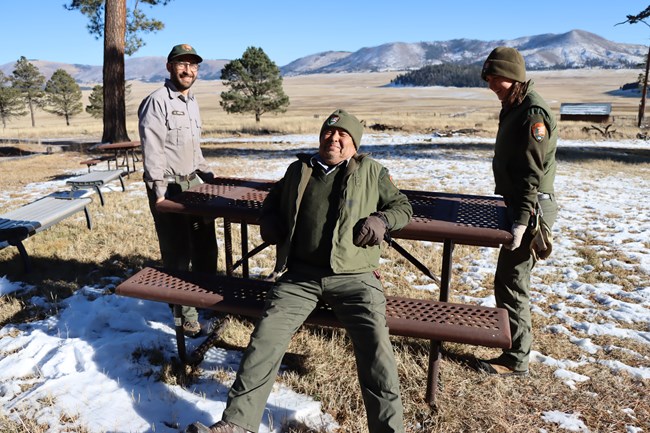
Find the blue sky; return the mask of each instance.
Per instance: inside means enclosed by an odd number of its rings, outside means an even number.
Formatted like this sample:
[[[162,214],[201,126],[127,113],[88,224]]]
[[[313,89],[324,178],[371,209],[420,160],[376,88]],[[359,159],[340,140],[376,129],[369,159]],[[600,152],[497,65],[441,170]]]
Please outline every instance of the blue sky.
[[[146,45],[133,56],[166,56],[172,46],[178,43],[191,43],[205,59],[236,59],[250,46],[261,47],[279,67],[301,57],[328,50],[353,51],[390,42],[440,41],[463,38],[491,41],[549,33],[562,33],[575,29],[586,30],[616,42],[648,45],[650,41],[650,27],[642,23],[615,25],[626,20],[626,15],[639,13],[648,6],[648,1],[632,0],[548,0],[536,3],[519,1],[433,0],[352,0],[333,2],[323,2],[307,0],[278,0],[274,2],[259,0],[173,0],[166,6],[142,7],[147,14],[164,22],[166,27],[162,31],[144,36]],[[103,40],[95,40],[86,29],[87,19],[77,11],[67,11],[62,5],[70,0],[21,0],[3,1],[0,34],[3,45],[0,55],[0,64],[15,62],[21,56],[34,59],[101,66],[103,57]]]

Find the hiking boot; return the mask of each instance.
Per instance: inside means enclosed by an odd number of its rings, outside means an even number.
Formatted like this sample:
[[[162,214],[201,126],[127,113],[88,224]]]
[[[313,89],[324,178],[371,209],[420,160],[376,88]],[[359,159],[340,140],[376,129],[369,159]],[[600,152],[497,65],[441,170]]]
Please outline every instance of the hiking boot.
[[[199,422],[196,422],[190,425],[185,429],[185,433],[249,433],[248,431],[241,427],[226,421],[222,420],[213,425],[208,427]]]
[[[197,321],[185,321],[183,324],[183,332],[185,336],[190,337],[198,337],[201,332],[201,327],[199,322]]]
[[[516,370],[513,368],[500,364],[498,358],[497,359],[485,360],[477,360],[477,371],[492,375],[496,375],[504,377],[511,376],[528,376],[529,372],[528,370]]]

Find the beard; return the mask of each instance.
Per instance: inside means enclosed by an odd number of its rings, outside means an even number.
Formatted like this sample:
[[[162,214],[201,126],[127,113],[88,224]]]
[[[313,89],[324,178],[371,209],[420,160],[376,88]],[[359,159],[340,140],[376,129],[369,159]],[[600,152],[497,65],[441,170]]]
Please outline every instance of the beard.
[[[188,77],[190,76],[183,73],[181,74],[172,74],[170,78],[175,87],[180,91],[184,91],[190,89],[192,85],[193,85],[197,78],[197,75],[194,75],[194,76],[189,83],[189,85],[187,81],[181,81],[181,78]]]

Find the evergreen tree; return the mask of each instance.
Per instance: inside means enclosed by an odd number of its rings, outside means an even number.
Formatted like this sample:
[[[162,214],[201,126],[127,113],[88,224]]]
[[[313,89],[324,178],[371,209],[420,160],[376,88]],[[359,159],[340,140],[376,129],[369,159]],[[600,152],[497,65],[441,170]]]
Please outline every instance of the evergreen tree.
[[[83,106],[81,89],[72,76],[62,69],[57,69],[47,83],[45,89],[46,94],[44,107],[45,111],[52,113],[65,118],[67,126],[70,126],[70,117],[82,112]]]
[[[132,2],[133,8],[127,8],[127,0],[70,0],[70,5],[63,5],[69,10],[78,10],[90,20],[87,29],[97,38],[104,37],[103,88],[103,128],[102,142],[111,142],[130,141],[126,128],[124,54],[132,55],[145,43],[139,36],[140,32],[154,32],[163,28],[165,24],[156,20],[149,20],[138,8],[139,4],[147,4],[152,6],[160,4],[165,5],[172,0],[136,0]]]
[[[2,120],[3,128],[6,128],[7,121],[14,117],[19,117],[27,114],[26,108],[20,92],[18,89],[11,87],[11,80],[0,70],[0,119]]]
[[[419,69],[398,75],[395,79],[390,82],[393,84],[407,86],[441,86],[464,87],[485,87],[485,83],[481,78],[481,67],[477,65],[438,64],[426,66]]]
[[[285,112],[289,104],[289,98],[284,92],[282,86],[282,79],[279,69],[275,63],[271,61],[261,48],[249,47],[244,53],[241,59],[237,59],[225,65],[221,72],[221,77],[225,85],[230,90],[222,92],[220,104],[227,113],[254,113],[256,122],[260,122],[261,115],[268,112]]]
[[[103,85],[95,85],[92,90],[89,96],[89,105],[85,106],[85,111],[90,114],[94,118],[103,118]]]
[[[89,105],[85,106],[85,111],[95,118],[103,118],[104,103],[103,100],[103,85],[95,85],[92,90],[89,96]],[[132,83],[127,83],[125,87],[125,100],[130,100],[129,96],[131,92]]]
[[[641,100],[639,108],[638,121],[638,127],[641,127],[644,122],[645,114],[646,93],[647,93],[648,82],[650,70],[650,48],[646,56],[645,69],[641,83],[641,92],[642,90]],[[635,24],[641,22],[650,28],[650,24],[646,21],[650,16],[650,6],[647,7],[636,15],[626,15],[626,21],[616,24],[619,25],[624,23]],[[641,76],[639,78],[641,81]]]
[[[32,127],[35,127],[35,122],[34,111],[36,107],[40,107],[43,103],[44,93],[43,88],[45,81],[45,77],[40,72],[38,68],[31,63],[22,55],[15,65],[12,80],[12,86],[20,91],[24,101],[28,107],[31,115],[31,119]]]

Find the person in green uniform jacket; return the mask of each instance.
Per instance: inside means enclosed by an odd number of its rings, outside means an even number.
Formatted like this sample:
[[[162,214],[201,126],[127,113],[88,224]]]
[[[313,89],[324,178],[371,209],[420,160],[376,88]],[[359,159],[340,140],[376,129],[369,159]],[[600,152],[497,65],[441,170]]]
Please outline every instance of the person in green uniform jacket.
[[[406,196],[392,183],[387,169],[367,155],[357,153],[363,133],[363,126],[356,117],[340,108],[331,114],[323,124],[319,136],[320,144],[317,154],[298,154],[298,159],[289,166],[283,178],[276,183],[264,201],[260,225],[261,235],[264,241],[277,245],[277,271],[287,271],[279,277],[267,298],[265,310],[253,333],[228,396],[227,406],[220,421],[208,428],[197,422],[187,427],[186,432],[229,433],[257,432],[265,406],[286,349],[292,336],[322,299],[329,304],[345,328],[353,344],[358,377],[367,414],[369,433],[404,432],[402,407],[397,369],[386,323],[386,300],[381,282],[374,271],[378,268],[381,242],[389,232],[404,227],[412,217],[412,208]]]
[[[550,244],[543,251],[533,239],[539,216],[551,228],[558,212],[554,189],[556,166],[557,124],[554,116],[548,105],[536,91],[532,80],[526,81],[526,72],[524,58],[515,48],[497,47],[489,55],[482,68],[482,77],[502,103],[493,159],[493,171],[495,182],[495,193],[503,196],[511,223],[512,243],[500,249],[494,281],[496,305],[508,311],[513,347],[504,351],[498,358],[479,361],[479,368],[487,373],[506,375],[527,375],[529,367],[529,360],[532,342],[532,330],[530,304],[530,280],[531,272],[538,258],[550,253]]]

